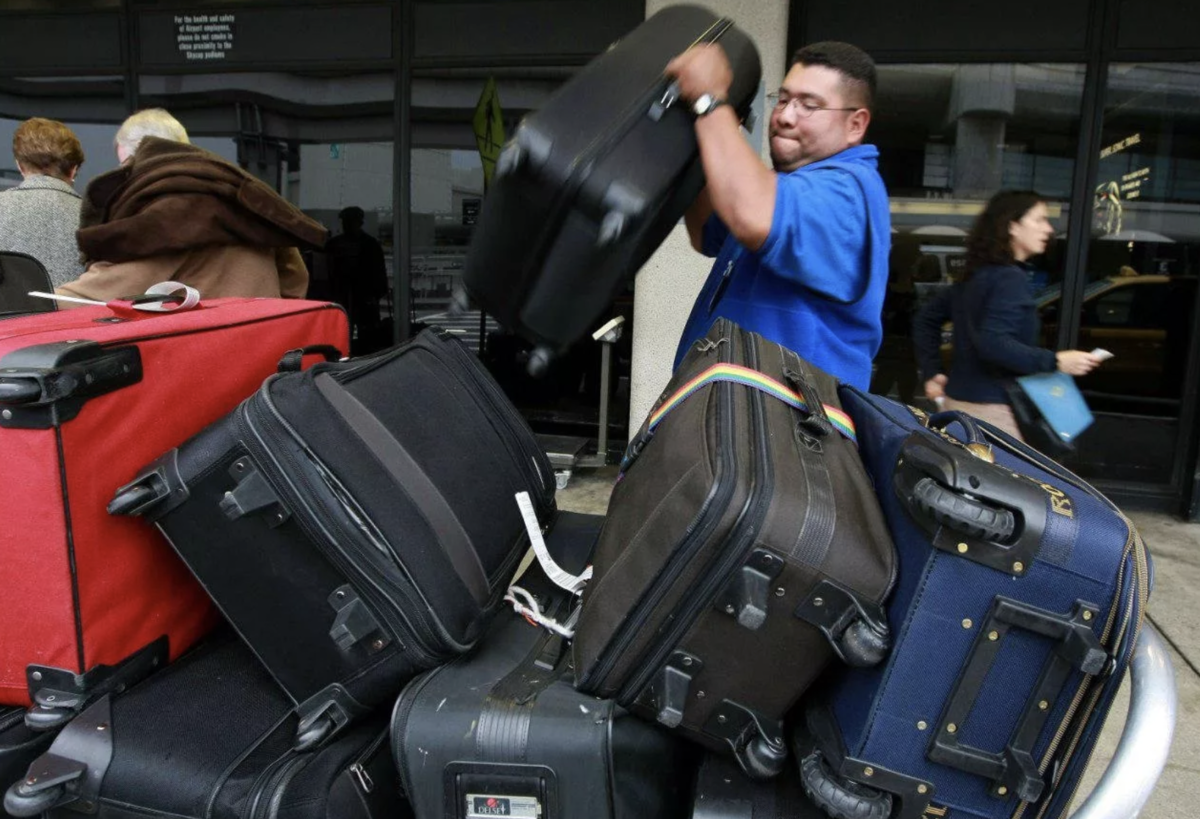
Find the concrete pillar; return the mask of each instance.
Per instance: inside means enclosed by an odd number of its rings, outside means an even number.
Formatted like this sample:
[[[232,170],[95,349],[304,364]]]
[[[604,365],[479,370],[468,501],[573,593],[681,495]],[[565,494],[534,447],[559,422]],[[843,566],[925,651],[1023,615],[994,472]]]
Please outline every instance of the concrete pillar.
[[[956,198],[986,198],[1002,186],[1003,160],[1007,120],[1015,111],[1015,65],[961,65],[955,72],[950,105],[949,120],[956,123],[956,134],[953,189]]]
[[[676,346],[693,303],[713,262],[691,249],[685,226],[682,221],[636,276],[634,320],[632,331],[631,392],[629,422],[631,436],[638,428],[669,379]],[[786,67],[787,0],[706,0],[704,5],[715,13],[729,17],[755,41],[762,62],[763,83],[754,106],[757,124],[752,135],[753,142],[767,162],[768,150],[763,96],[767,90],[778,89]],[[677,4],[668,0],[647,0],[646,11],[648,17],[665,6]]]

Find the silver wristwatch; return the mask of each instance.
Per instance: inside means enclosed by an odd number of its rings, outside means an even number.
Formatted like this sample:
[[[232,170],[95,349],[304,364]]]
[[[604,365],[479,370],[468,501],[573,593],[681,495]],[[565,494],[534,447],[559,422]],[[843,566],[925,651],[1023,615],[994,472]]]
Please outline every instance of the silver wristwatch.
[[[709,93],[706,93],[699,96],[694,102],[692,106],[692,110],[697,117],[701,117],[707,115],[720,106],[728,104],[727,101]]]

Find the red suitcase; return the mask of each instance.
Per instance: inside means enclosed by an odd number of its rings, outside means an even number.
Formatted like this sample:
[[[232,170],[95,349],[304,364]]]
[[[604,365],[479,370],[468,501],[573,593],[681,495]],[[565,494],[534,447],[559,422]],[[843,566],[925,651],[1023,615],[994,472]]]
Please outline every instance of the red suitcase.
[[[0,497],[0,703],[35,706],[26,717],[31,727],[52,727],[66,720],[100,694],[121,689],[151,669],[176,657],[210,629],[217,616],[205,593],[155,528],[136,518],[110,516],[105,509],[116,489],[133,478],[141,466],[231,411],[275,371],[285,351],[306,347],[335,347],[342,355],[348,348],[348,319],[338,306],[320,302],[276,299],[216,299],[187,310],[156,312],[94,306],[0,321],[0,460],[4,484]]]

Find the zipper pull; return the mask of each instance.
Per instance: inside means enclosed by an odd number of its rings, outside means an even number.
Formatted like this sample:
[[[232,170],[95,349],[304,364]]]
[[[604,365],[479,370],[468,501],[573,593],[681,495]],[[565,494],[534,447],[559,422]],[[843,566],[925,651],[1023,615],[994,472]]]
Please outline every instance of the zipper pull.
[[[349,768],[349,772],[354,776],[364,793],[372,793],[374,786],[373,781],[361,763],[356,763]]]
[[[711,315],[724,293],[729,283],[734,265],[734,259],[730,259],[727,263],[726,267],[710,301],[708,311]]]

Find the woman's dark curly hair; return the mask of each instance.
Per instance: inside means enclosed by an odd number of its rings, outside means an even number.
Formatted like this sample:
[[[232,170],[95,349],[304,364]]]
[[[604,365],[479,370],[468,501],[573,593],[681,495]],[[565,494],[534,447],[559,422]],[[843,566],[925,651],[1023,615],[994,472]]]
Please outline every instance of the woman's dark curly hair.
[[[1013,264],[1015,260],[1012,252],[1009,225],[1019,220],[1036,205],[1045,202],[1045,198],[1033,191],[1005,190],[997,193],[989,200],[983,211],[976,219],[966,239],[967,264],[962,280],[966,280],[974,270],[987,265]]]

